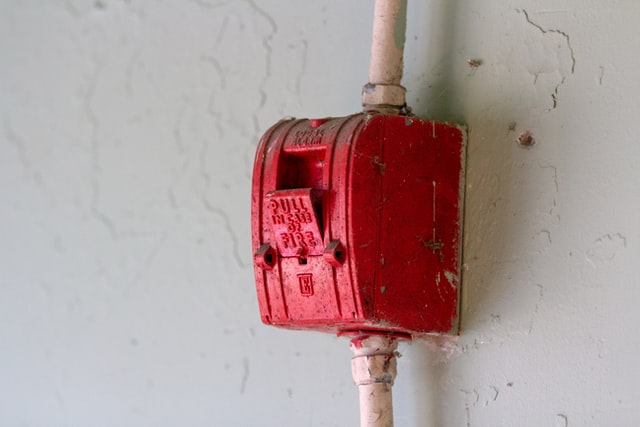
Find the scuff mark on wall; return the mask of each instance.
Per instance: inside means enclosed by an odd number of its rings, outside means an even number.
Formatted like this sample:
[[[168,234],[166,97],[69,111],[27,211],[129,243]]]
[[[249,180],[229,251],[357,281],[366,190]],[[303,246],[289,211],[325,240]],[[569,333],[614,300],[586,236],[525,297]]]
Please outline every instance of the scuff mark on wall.
[[[133,79],[134,69],[140,58],[141,54],[140,48],[131,55],[129,60],[127,63],[125,70],[125,93],[128,98],[132,98],[134,94],[134,86]]]
[[[249,360],[247,357],[243,358],[243,373],[241,381],[240,390],[240,394],[244,394],[246,390],[247,385],[250,373]]]
[[[601,65],[599,67],[597,82],[598,80],[598,85],[601,86],[603,85],[603,81],[605,72],[605,67]]]

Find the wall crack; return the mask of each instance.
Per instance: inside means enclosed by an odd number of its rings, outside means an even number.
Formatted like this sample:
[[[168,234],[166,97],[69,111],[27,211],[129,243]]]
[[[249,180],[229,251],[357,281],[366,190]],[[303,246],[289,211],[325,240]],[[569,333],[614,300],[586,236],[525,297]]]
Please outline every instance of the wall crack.
[[[524,9],[520,10],[516,9],[517,12],[522,12],[525,18],[526,22],[538,30],[542,35],[552,33],[557,34],[565,40],[567,48],[569,52],[571,62],[570,71],[571,76],[575,73],[576,59],[574,50],[571,44],[570,36],[564,31],[557,29],[544,29],[542,26],[531,20],[528,12]],[[558,104],[558,95],[560,87],[566,82],[567,76],[561,73],[562,77],[558,83],[553,89],[551,94],[552,106],[550,110],[556,109]],[[534,76],[534,85],[537,80],[538,76],[536,73]]]

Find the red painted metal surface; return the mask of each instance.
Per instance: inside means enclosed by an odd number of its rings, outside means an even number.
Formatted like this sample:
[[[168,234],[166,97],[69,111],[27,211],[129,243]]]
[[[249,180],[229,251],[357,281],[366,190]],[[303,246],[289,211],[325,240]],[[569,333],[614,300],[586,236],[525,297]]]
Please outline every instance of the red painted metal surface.
[[[267,324],[293,329],[309,329],[335,333],[386,332],[416,336],[429,333],[457,333],[461,266],[461,251],[465,133],[457,127],[404,116],[369,113],[363,113],[341,118],[281,121],[268,130],[260,141],[254,164],[252,196],[252,235],[256,286],[262,321]]]

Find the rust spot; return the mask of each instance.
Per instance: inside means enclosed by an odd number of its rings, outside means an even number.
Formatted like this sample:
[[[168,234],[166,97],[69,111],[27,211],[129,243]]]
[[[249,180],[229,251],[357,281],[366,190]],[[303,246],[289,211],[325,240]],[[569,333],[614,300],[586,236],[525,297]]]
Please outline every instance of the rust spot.
[[[477,68],[483,64],[481,63],[483,63],[481,59],[473,59],[473,58],[467,60],[467,64],[472,68]]]
[[[519,146],[523,148],[530,148],[534,146],[536,142],[532,134],[529,130],[524,130],[526,131],[521,132],[516,140]]]
[[[379,157],[378,156],[374,156],[373,158],[372,156],[371,162],[373,165],[378,166],[380,174],[383,175],[384,175],[385,169],[385,164],[381,162]]]
[[[390,365],[392,360],[393,356],[387,356],[384,361],[383,366],[383,371],[388,371]],[[391,378],[387,378],[389,379],[385,378],[386,381],[384,382],[390,382]],[[385,376],[386,377],[386,374]]]
[[[422,238],[423,237],[418,237],[419,242],[425,247],[430,249],[433,254],[438,254],[439,260],[441,263],[444,259],[444,254],[443,250],[444,244],[441,240],[437,240],[437,241],[432,239],[428,241]]]
[[[436,241],[430,240],[432,241],[427,242],[425,246],[429,248],[433,251],[440,250],[442,249],[444,244],[443,243],[442,241]]]
[[[420,239],[418,239],[423,246],[428,248],[432,250],[434,252],[442,250],[444,244],[442,241],[438,240],[439,241],[431,240],[427,241],[421,237],[418,238]]]

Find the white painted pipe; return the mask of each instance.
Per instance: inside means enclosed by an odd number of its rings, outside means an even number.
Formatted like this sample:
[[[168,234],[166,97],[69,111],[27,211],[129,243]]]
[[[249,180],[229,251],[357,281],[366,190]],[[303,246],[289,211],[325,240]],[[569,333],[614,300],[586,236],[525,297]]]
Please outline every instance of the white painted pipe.
[[[397,373],[396,364],[396,354],[397,342],[392,337],[375,335],[364,335],[352,339],[350,346],[354,356],[352,360],[352,373],[354,381],[359,389],[361,427],[393,427],[392,386]]]
[[[369,82],[363,87],[362,100],[364,110],[390,107],[399,111],[405,104],[405,88],[400,85],[403,72],[403,53],[405,40],[407,0],[375,0],[369,76]]]

